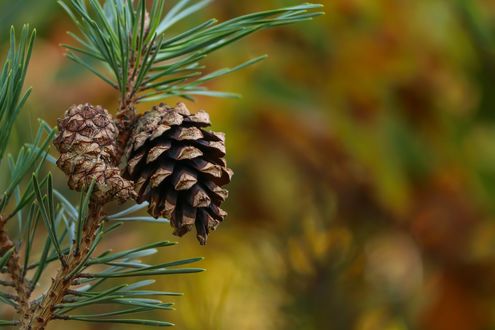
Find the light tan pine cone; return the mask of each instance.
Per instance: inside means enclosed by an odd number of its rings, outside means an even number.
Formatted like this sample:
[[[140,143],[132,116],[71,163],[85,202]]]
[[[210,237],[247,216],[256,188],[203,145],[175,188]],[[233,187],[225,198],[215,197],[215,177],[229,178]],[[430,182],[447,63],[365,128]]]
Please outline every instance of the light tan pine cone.
[[[119,132],[108,111],[99,106],[93,106],[89,104],[71,106],[66,112],[64,118],[60,120],[58,124],[59,132],[54,143],[61,155],[56,164],[69,176],[69,187],[74,190],[79,191],[87,190],[94,178],[95,186],[93,198],[101,203],[105,203],[117,199],[123,202],[135,197],[133,183],[121,177],[119,168],[117,166],[117,151],[116,140]]]

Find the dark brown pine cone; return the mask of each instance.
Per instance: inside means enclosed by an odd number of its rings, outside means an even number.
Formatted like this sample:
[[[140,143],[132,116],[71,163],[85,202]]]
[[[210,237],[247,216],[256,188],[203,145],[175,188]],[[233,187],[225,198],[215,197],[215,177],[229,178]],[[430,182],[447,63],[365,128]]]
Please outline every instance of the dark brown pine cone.
[[[154,217],[164,217],[170,219],[176,235],[183,236],[195,226],[198,240],[202,245],[206,244],[209,232],[215,230],[227,214],[219,207],[229,194],[221,187],[229,183],[233,173],[227,166],[225,159],[225,134],[205,130],[210,124],[209,115],[203,111],[191,115],[184,104],[179,103],[175,108],[162,104],[143,115],[137,122],[126,149],[127,165],[124,177],[134,181],[139,203],[150,201],[148,212]]]
[[[108,111],[99,106],[85,105],[74,105],[67,110],[63,119],[59,120],[58,126],[59,132],[54,143],[61,155],[57,164],[69,178],[69,188],[78,191],[86,190],[94,178],[96,182],[93,198],[103,203],[116,199],[123,201],[131,199],[135,195],[132,182],[122,178],[119,169],[116,165],[117,161],[116,157],[117,153],[116,141],[118,131]]]

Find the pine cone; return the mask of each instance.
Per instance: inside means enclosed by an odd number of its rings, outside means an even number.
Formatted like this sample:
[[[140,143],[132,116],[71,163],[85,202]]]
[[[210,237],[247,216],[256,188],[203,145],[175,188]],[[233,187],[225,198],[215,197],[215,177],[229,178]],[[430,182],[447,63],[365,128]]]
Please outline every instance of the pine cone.
[[[121,177],[119,168],[115,165],[117,161],[117,147],[115,142],[119,132],[108,111],[99,106],[84,104],[70,107],[66,112],[64,118],[58,122],[59,132],[54,143],[61,155],[57,164],[69,178],[69,188],[78,191],[86,190],[95,178],[96,183],[93,197],[103,203],[117,198],[123,202],[134,197],[133,184]]]
[[[126,149],[127,165],[124,177],[134,181],[139,203],[150,201],[148,212],[155,218],[162,216],[170,219],[176,235],[182,236],[196,227],[198,241],[203,245],[206,244],[209,232],[215,230],[227,214],[219,206],[228,197],[228,192],[220,187],[230,182],[233,173],[227,166],[225,159],[225,134],[205,130],[210,124],[209,115],[203,111],[191,115],[184,104],[180,103],[174,108],[161,104],[143,115],[137,122]]]

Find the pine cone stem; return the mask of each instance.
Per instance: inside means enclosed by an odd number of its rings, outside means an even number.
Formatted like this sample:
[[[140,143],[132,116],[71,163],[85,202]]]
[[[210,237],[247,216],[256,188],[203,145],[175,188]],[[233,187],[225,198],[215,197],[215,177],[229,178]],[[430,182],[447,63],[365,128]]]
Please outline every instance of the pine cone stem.
[[[61,267],[58,272],[40,304],[39,304],[31,315],[27,323],[23,324],[19,329],[28,330],[44,330],[49,321],[56,319],[55,310],[55,306],[63,302],[63,298],[70,289],[77,274],[70,276],[74,270],[79,265],[81,261],[85,259],[95,238],[95,233],[101,225],[103,220],[102,213],[102,206],[94,203],[89,206],[89,213],[87,221],[87,225],[84,229],[83,238],[80,249],[81,253],[77,254],[70,254],[67,258],[67,267]]]
[[[120,108],[116,115],[116,124],[119,130],[118,143],[119,147],[117,155],[117,158],[120,159],[124,152],[124,147],[128,141],[133,127],[137,119],[135,107],[138,101],[136,94],[135,86],[138,78],[138,72],[141,67],[141,63],[136,63],[135,55],[133,53],[128,79],[126,86],[126,93],[120,102]]]
[[[132,129],[138,118],[135,107],[139,100],[137,93],[139,89],[136,86],[140,70],[142,69],[143,63],[141,55],[139,61],[137,54],[133,52],[131,55],[129,73],[127,78],[126,91],[125,95],[120,99],[120,108],[116,115],[116,124],[119,130],[118,142],[120,146],[118,152],[118,160],[124,155],[124,147],[128,143]],[[146,35],[150,25],[149,14],[146,10],[145,33]],[[147,50],[143,50],[144,54]]]
[[[31,313],[29,301],[30,291],[29,286],[22,271],[20,263],[20,257],[17,251],[14,251],[7,264],[8,272],[12,280],[12,284],[16,293],[16,300],[18,304],[17,309],[19,316],[19,326],[23,327],[27,326]],[[0,217],[0,250],[2,255],[12,248],[14,244],[8,234],[4,229],[8,219]]]

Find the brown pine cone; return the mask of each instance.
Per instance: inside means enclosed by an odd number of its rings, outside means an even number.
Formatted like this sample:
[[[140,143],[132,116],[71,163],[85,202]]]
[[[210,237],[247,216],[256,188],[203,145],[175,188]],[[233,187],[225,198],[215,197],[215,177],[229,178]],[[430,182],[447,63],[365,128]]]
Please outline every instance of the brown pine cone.
[[[219,207],[229,194],[221,187],[229,183],[233,173],[227,166],[225,159],[225,134],[205,130],[210,124],[209,115],[203,111],[191,115],[184,104],[180,103],[174,108],[162,104],[143,115],[137,122],[126,149],[127,166],[123,177],[134,180],[139,203],[150,201],[148,212],[155,218],[162,216],[170,219],[176,235],[182,236],[196,227],[198,241],[203,245],[206,244],[209,232],[215,230],[227,214]]]
[[[132,182],[122,178],[119,169],[116,165],[117,146],[115,142],[119,132],[108,111],[99,106],[85,105],[74,105],[67,110],[63,119],[59,120],[58,126],[59,132],[54,143],[61,155],[56,164],[69,176],[69,188],[78,191],[86,190],[94,179],[96,180],[93,198],[103,203],[116,199],[123,201],[129,200],[135,196]]]

